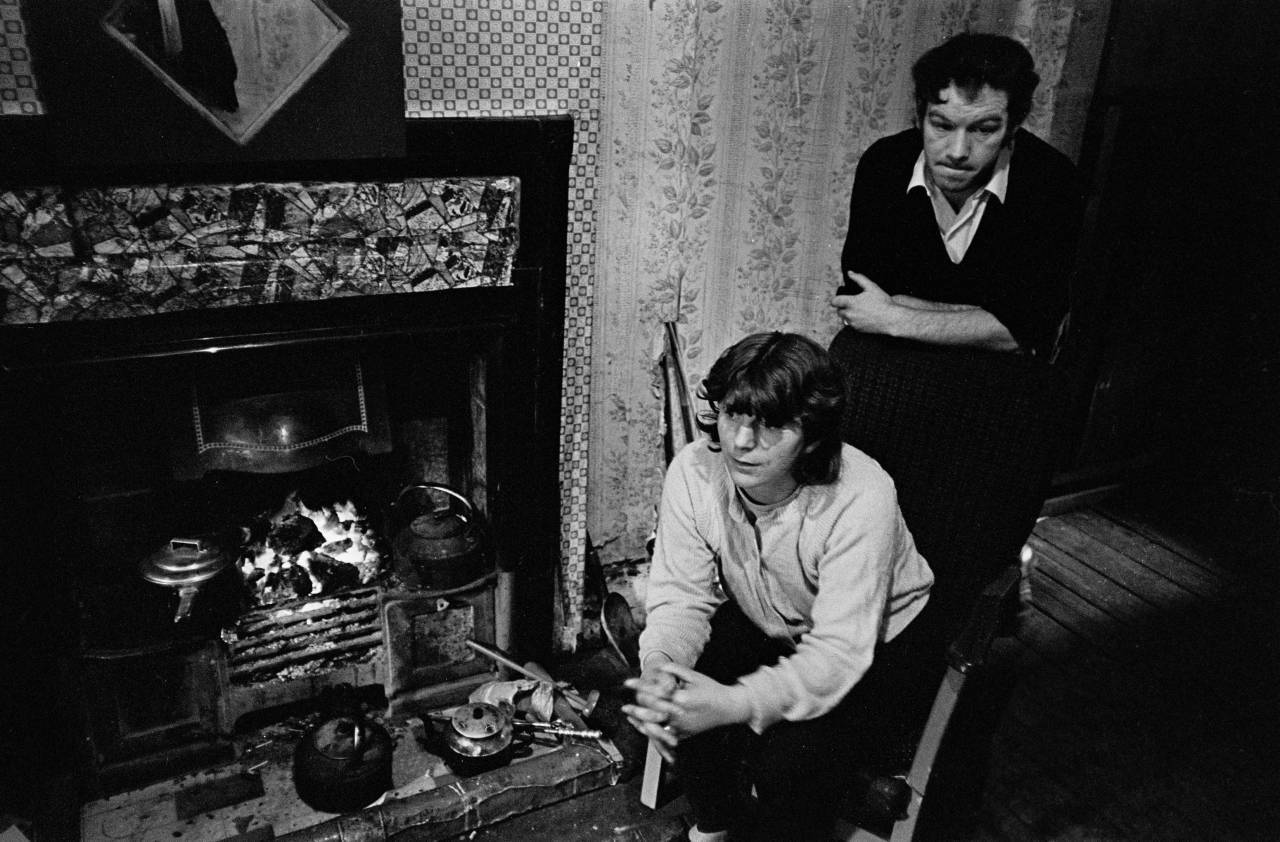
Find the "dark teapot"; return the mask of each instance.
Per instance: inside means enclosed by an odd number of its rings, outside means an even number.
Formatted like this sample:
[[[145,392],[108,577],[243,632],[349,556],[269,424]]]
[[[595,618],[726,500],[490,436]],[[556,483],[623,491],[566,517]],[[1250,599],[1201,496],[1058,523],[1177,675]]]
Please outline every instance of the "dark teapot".
[[[467,497],[448,486],[432,483],[410,485],[401,491],[392,507],[393,538],[392,543],[393,554],[400,564],[411,566],[425,587],[436,589],[456,588],[481,578],[488,570],[485,538],[477,510]]]

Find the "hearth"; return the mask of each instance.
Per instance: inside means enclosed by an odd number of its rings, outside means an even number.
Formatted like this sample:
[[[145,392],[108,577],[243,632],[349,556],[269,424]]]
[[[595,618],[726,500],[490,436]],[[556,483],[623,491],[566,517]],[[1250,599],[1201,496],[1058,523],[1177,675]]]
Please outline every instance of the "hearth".
[[[455,121],[409,124],[409,157],[398,161],[278,164],[233,173],[215,166],[185,172],[31,173],[32,184],[45,184],[41,207],[66,206],[68,254],[89,268],[58,267],[29,252],[5,271],[49,295],[40,306],[7,306],[8,324],[0,326],[0,436],[12,467],[0,503],[15,559],[1,614],[31,698],[14,702],[15,716],[33,723],[31,743],[49,758],[43,771],[79,767],[91,793],[110,792],[236,754],[243,725],[307,705],[327,688],[346,683],[381,695],[393,712],[460,699],[494,669],[464,644],[471,637],[541,660],[550,649],[553,582],[558,546],[558,418],[563,310],[565,197],[570,120]],[[398,269],[435,260],[413,237],[363,237],[330,213],[327,243],[251,244],[257,260],[237,274],[257,286],[219,298],[210,270],[182,270],[169,298],[150,296],[159,281],[134,279],[128,308],[112,311],[105,271],[139,263],[94,251],[117,234],[83,226],[91,197],[153,183],[158,176],[183,188],[164,195],[201,196],[201,184],[258,184],[220,191],[247,221],[254,201],[274,214],[270,193],[323,182],[412,186],[431,199],[396,207],[444,221],[509,212],[514,261],[496,284],[470,285],[502,271],[500,252],[460,233],[443,238],[445,281],[434,268],[396,276]],[[393,548],[396,498],[414,484],[440,484],[467,501],[486,538],[462,579],[434,582]],[[219,552],[230,562],[189,590],[142,574],[158,557],[176,571]],[[52,724],[76,736],[72,744],[44,738],[41,697],[79,699]],[[488,187],[432,188],[429,179],[462,177]],[[349,246],[364,286],[343,286]],[[387,287],[368,275],[375,266],[406,283]],[[60,283],[74,301],[52,295]]]

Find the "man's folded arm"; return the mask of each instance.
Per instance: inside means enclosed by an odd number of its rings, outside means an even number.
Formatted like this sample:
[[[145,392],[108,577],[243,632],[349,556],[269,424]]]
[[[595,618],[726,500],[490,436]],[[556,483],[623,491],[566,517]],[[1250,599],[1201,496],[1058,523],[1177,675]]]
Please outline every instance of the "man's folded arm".
[[[887,332],[896,337],[936,344],[984,348],[989,350],[1010,351],[1019,349],[1019,344],[1002,322],[989,312],[975,305],[950,304],[916,299],[909,296],[892,296],[899,310],[898,317]]]

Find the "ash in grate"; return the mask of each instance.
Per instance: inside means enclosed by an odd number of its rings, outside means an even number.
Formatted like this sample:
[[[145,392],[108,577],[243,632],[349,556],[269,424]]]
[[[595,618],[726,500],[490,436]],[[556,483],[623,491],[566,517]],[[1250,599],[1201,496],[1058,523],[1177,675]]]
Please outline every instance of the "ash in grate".
[[[234,629],[224,632],[223,638],[229,649],[229,675],[232,685],[245,686],[325,674],[338,667],[372,661],[381,656],[382,628],[377,588],[367,588],[317,600],[299,601],[283,606],[251,612],[243,616]]]

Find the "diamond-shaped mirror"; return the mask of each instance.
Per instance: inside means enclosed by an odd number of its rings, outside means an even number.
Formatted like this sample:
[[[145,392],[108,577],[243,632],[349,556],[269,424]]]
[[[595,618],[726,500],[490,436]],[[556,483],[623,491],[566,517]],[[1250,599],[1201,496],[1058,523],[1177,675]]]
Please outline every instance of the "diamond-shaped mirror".
[[[246,144],[315,73],[349,34],[349,27],[319,0],[118,0],[103,18],[104,29],[164,82],[170,89],[239,144]]]

